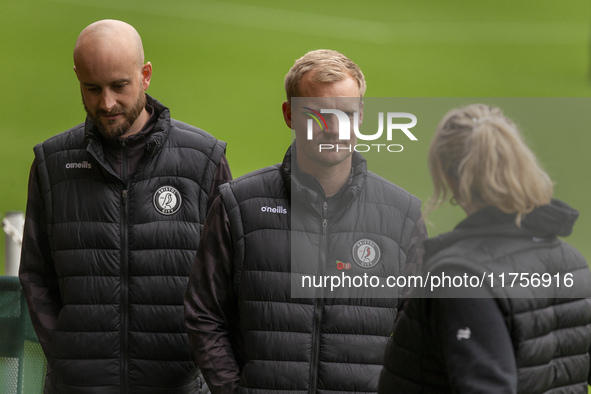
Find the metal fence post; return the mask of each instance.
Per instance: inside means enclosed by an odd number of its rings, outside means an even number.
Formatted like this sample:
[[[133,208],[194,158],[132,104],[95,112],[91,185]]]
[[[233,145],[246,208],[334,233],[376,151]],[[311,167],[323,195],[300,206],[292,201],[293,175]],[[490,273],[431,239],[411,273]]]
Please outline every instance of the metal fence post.
[[[19,268],[24,224],[24,216],[23,212],[17,211],[8,211],[6,214],[2,222],[2,226],[5,233],[5,275],[10,276],[18,276],[18,272]]]

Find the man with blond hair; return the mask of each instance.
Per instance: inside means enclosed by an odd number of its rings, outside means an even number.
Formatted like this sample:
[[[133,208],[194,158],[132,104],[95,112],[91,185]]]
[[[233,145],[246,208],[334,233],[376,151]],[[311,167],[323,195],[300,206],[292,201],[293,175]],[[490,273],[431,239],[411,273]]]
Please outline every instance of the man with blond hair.
[[[332,104],[344,112],[362,112],[362,99],[366,86],[363,74],[355,63],[335,50],[316,50],[297,60],[285,79],[287,98],[282,107],[285,122],[295,133],[295,140],[289,148],[282,163],[247,174],[223,186],[208,215],[185,297],[185,315],[190,341],[203,374],[212,393],[259,393],[376,392],[383,354],[401,301],[401,291],[391,291],[388,298],[361,297],[359,293],[340,292],[336,297],[324,289],[301,289],[297,285],[302,273],[316,272],[335,275],[345,267],[351,275],[369,274],[381,277],[402,274],[417,258],[417,245],[427,234],[420,214],[420,201],[399,187],[368,171],[364,157],[351,149],[355,140],[340,140],[333,118],[325,116],[330,127],[305,131],[302,109],[313,112]],[[332,145],[333,149],[319,150],[321,144]]]
[[[80,33],[74,49],[74,65],[87,115],[85,122],[36,146],[30,178],[20,277],[34,327],[48,361],[45,393],[134,393],[141,394],[198,393],[202,384],[189,345],[183,321],[182,299],[208,206],[220,184],[232,178],[225,157],[225,144],[204,131],[170,118],[169,109],[145,93],[151,81],[152,65],[144,60],[141,38],[133,27],[121,21],[103,20],[89,25]]]

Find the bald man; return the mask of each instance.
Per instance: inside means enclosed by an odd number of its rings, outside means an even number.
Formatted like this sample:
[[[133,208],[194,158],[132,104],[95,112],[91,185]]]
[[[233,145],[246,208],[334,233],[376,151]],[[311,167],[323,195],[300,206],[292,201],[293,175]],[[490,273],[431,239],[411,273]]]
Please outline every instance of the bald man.
[[[84,122],[34,147],[35,158],[31,169],[20,276],[33,324],[48,361],[45,393],[150,393],[198,393],[202,385],[187,338],[183,317],[183,295],[207,210],[217,191],[217,186],[231,179],[224,143],[202,130],[170,118],[169,109],[145,93],[151,83],[152,65],[144,60],[141,37],[133,27],[121,21],[103,20],[91,24],[80,33],[74,49],[74,66],[87,116]]]

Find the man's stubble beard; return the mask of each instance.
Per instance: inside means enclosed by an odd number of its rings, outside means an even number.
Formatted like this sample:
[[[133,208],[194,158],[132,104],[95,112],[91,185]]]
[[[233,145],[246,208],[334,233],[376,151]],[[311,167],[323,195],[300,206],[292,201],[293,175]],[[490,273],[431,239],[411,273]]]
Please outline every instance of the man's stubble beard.
[[[107,112],[99,108],[96,113],[90,111],[83,99],[83,104],[88,116],[96,126],[102,136],[108,139],[115,139],[125,134],[137,119],[145,107],[146,105],[146,97],[144,91],[140,89],[138,97],[133,106],[128,110],[126,110],[120,106],[114,107],[111,111]],[[102,115],[116,114],[118,113],[122,113],[124,122],[122,123],[110,124],[111,122],[104,124],[101,120]]]

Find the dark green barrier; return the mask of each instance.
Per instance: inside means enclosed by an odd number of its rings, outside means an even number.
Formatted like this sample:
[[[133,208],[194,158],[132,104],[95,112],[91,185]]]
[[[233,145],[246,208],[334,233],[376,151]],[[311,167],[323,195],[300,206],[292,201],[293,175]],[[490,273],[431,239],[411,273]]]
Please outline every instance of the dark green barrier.
[[[19,394],[24,393],[29,394],[42,393],[46,367],[46,360],[33,329],[18,277],[6,276],[0,276],[0,394]]]

